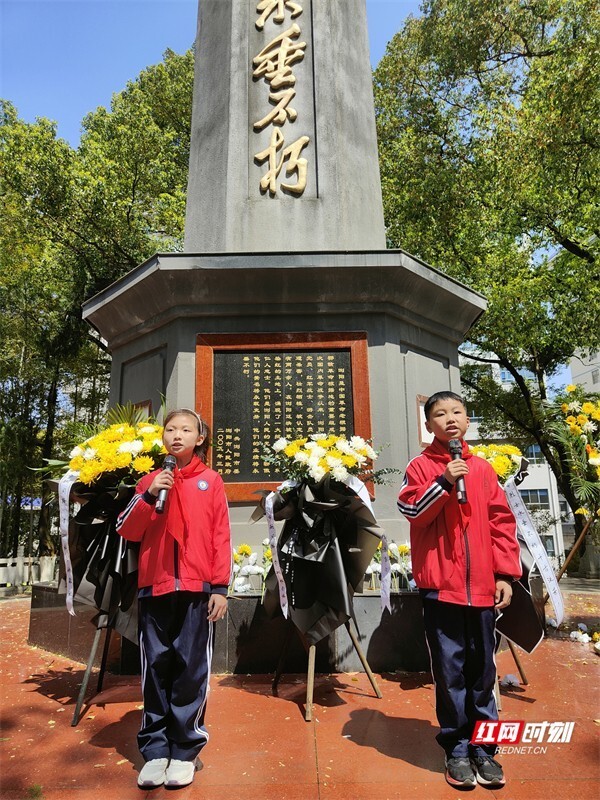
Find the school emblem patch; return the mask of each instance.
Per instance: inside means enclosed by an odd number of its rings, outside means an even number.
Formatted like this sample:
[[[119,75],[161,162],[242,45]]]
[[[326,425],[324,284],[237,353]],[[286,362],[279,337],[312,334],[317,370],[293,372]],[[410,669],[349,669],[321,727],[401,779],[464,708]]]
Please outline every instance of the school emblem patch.
[[[199,490],[204,491],[205,491],[209,488],[209,484],[206,480],[202,479],[200,480],[199,480],[197,485]]]

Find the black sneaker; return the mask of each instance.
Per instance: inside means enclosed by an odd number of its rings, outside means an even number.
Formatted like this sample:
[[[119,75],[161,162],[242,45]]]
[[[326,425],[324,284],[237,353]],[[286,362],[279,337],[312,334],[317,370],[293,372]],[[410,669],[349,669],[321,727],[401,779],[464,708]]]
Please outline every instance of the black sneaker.
[[[471,757],[471,763],[476,775],[477,782],[482,785],[501,787],[505,785],[505,780],[502,767],[495,759],[490,756],[478,756],[476,757]]]
[[[468,757],[446,757],[446,769],[445,776],[446,780],[451,786],[461,788],[474,788],[476,784],[476,777]]]

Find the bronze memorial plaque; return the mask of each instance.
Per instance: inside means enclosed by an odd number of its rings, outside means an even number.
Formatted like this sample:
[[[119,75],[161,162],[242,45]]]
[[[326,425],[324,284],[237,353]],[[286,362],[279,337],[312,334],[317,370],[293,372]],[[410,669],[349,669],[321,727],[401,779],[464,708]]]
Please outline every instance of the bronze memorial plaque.
[[[292,439],[318,432],[331,433],[346,437],[356,434],[369,438],[371,432],[367,366],[367,341],[364,332],[338,333],[199,335],[197,347],[197,409],[210,424],[212,444],[211,464],[224,478],[230,500],[256,500],[255,490],[275,487],[282,479],[264,459],[263,444],[269,448],[281,437]]]

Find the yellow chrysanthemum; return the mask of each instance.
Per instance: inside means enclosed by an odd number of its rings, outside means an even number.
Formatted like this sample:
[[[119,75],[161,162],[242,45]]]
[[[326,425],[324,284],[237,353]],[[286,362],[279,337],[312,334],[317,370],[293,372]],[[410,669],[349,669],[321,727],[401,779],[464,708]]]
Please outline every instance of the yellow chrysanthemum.
[[[334,448],[328,450],[327,455],[327,456],[338,459],[342,459],[343,455],[340,451]]]
[[[357,461],[353,456],[347,455],[342,455],[341,458],[343,465],[348,468],[351,468],[356,466],[358,462]]]
[[[591,402],[587,401],[582,404],[582,409],[581,409],[584,414],[589,415],[593,413],[595,409],[595,405]]]
[[[247,544],[241,544],[238,548],[237,550],[238,554],[242,557],[247,557],[251,555],[252,551],[251,547]]]
[[[504,455],[498,455],[492,458],[490,462],[494,470],[499,477],[504,477],[509,474],[512,468],[512,464],[511,459]]]
[[[292,442],[285,447],[283,451],[288,457],[292,458],[300,449],[300,445],[296,442]]]
[[[566,386],[566,391],[567,393],[571,393],[575,391],[577,387],[573,384],[570,384]]]
[[[265,560],[268,561],[272,561],[272,551],[270,547],[269,547],[264,550],[263,555]]]
[[[80,471],[83,466],[85,462],[82,456],[78,456],[74,458],[69,462],[69,469],[76,471]]]
[[[154,462],[152,458],[148,456],[139,456],[132,461],[132,467],[135,471],[139,473],[144,474],[151,472],[154,468]]]
[[[406,556],[410,555],[410,546],[406,544],[400,544],[399,546],[398,544],[398,549],[400,556]]]
[[[79,480],[86,484],[92,484],[103,471],[100,463],[95,461],[87,461],[82,467],[79,474]]]

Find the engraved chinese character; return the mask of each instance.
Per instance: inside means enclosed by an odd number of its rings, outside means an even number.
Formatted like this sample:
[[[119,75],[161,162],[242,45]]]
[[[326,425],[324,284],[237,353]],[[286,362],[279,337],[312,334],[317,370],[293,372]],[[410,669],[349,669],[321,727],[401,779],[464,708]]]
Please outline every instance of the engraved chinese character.
[[[260,131],[269,124],[282,125],[288,120],[294,122],[298,116],[296,110],[292,107],[289,104],[296,94],[295,89],[290,89],[278,92],[271,92],[269,96],[269,102],[275,101],[276,105],[271,111],[260,120],[254,123],[254,129]]]
[[[260,181],[260,187],[263,192],[269,191],[273,197],[277,192],[277,179],[284,165],[286,177],[290,177],[296,173],[297,179],[296,184],[281,183],[281,188],[298,195],[302,194],[306,188],[307,176],[307,159],[299,157],[310,140],[308,136],[302,136],[290,145],[282,150],[279,162],[277,162],[278,152],[284,144],[284,137],[279,128],[274,128],[268,148],[255,155],[255,159],[259,164],[267,160],[269,168],[267,172]]]
[[[304,59],[306,42],[295,42],[301,32],[300,27],[294,23],[290,28],[268,43],[258,55],[253,58],[254,71],[252,76],[257,79],[263,76],[272,89],[278,90],[286,86],[294,86],[296,79],[291,69],[291,65]]]
[[[302,14],[303,10],[301,6],[292,0],[259,0],[256,10],[259,13],[263,12],[255,24],[257,29],[263,30],[266,21],[273,13],[273,21],[279,25],[285,20],[285,8],[291,11],[291,17],[294,18]]]

